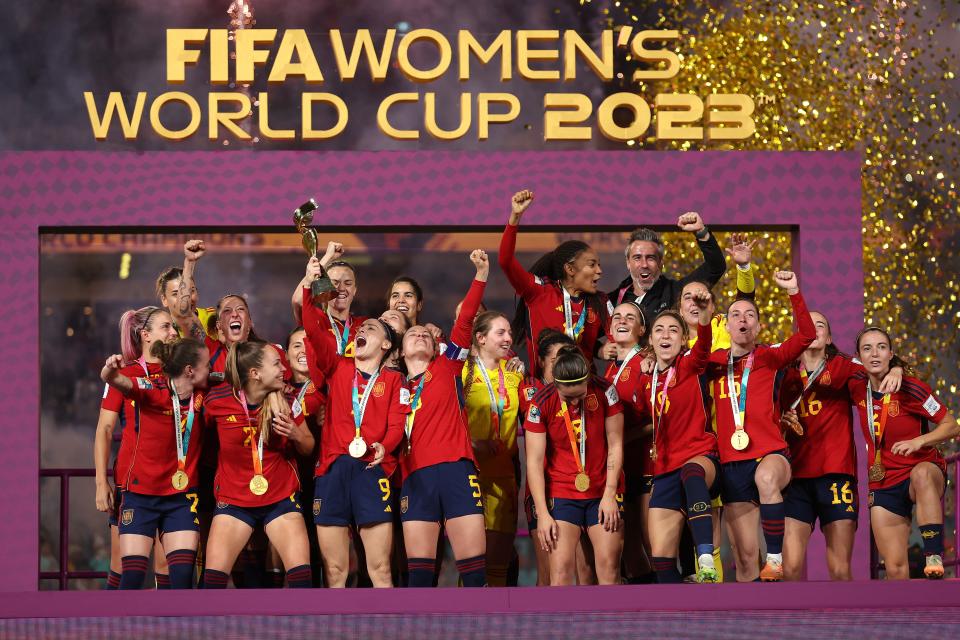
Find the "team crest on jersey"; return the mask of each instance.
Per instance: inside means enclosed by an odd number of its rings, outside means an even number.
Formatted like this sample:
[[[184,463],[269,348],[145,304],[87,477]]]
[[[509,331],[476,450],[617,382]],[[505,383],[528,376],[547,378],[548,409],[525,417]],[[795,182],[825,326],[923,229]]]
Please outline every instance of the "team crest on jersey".
[[[321,511],[322,499],[316,497],[313,501],[312,509],[314,516],[318,516]]]
[[[832,383],[832,379],[829,371],[824,371],[819,378],[819,383],[824,386],[828,386]]]
[[[538,407],[534,405],[530,407],[529,412],[528,410],[527,420],[532,423],[540,423],[541,419],[541,415],[540,411]]]
[[[424,379],[424,384],[429,383],[432,379],[432,374],[428,369],[424,374],[423,380]]]
[[[385,383],[381,380],[375,383],[372,393],[374,397],[379,398],[383,397],[385,390]]]
[[[124,509],[121,513],[121,521],[123,525],[129,525],[133,523],[134,517],[134,509]]]
[[[536,387],[528,387],[524,389],[524,396],[527,402],[532,401],[532,400],[536,393]]]
[[[400,501],[400,505],[401,513],[404,514],[408,511],[409,500],[408,496],[403,496]]]
[[[597,398],[595,394],[588,394],[585,399],[585,406],[588,411],[596,411],[599,407],[599,403]],[[612,385],[608,390],[610,389],[615,389]],[[614,390],[614,394],[616,393]]]
[[[623,369],[620,376],[619,380],[625,382],[630,379],[631,372],[631,368],[628,366]]]
[[[899,402],[894,400],[889,402],[888,409],[888,415],[891,417],[897,417],[900,413],[900,409]]]

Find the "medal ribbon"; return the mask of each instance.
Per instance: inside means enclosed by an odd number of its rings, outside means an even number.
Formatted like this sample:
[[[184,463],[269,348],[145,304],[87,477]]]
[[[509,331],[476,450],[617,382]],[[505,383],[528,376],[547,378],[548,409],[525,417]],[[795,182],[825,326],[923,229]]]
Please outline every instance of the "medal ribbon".
[[[624,370],[627,365],[640,351],[639,345],[634,346],[621,364],[612,382],[613,385],[616,386]]]
[[[652,376],[650,405],[653,413],[652,419],[653,427],[653,440],[655,444],[658,431],[658,423],[662,422],[662,418],[668,395],[668,388],[676,373],[676,367],[672,366],[668,369],[666,377],[664,381],[663,392],[659,408],[657,408],[656,399],[659,371],[658,367],[655,366]]]
[[[349,342],[351,319],[349,315],[347,319],[344,323],[344,329],[342,335],[336,321],[328,312],[326,312],[333,332],[335,336],[337,344],[337,351],[338,355],[344,355],[346,347]]]
[[[741,385],[739,395],[736,390],[734,375],[734,364],[733,355],[731,350],[728,357],[727,377],[728,389],[728,394],[733,414],[736,427],[738,431],[744,430],[746,400],[747,396],[747,385],[749,376],[754,360],[755,351],[751,351],[747,359],[741,378]]]
[[[171,392],[174,420],[178,470],[183,471],[185,468],[185,461],[195,415],[194,408],[194,393],[191,394],[188,414],[184,431],[181,433],[181,413],[180,400],[175,388],[172,380],[168,380]]]
[[[503,415],[507,391],[505,383],[505,375],[502,362],[498,362],[498,386],[499,394],[494,390],[493,385],[485,366],[480,358],[476,357],[475,359],[481,373],[489,394],[491,414],[491,422],[493,427],[494,437],[496,440],[500,440],[500,425]]]
[[[144,372],[145,376],[149,378],[150,374],[149,373],[148,366],[146,362],[145,357],[142,356],[135,361],[140,365]]]
[[[790,409],[793,410],[799,405],[804,395],[812,386],[825,368],[826,364],[826,359],[824,359],[817,367],[812,374],[808,377],[805,367],[801,364],[800,369],[800,373],[803,383],[803,388],[797,399],[790,405]]]
[[[263,467],[262,463],[263,455],[264,429],[261,429],[256,444],[254,444],[254,439],[251,437],[251,449],[254,472],[255,475],[263,475]],[[242,389],[238,395],[249,426],[253,426],[248,407],[246,397]]]
[[[565,401],[561,399],[561,413],[564,419],[567,432],[574,457],[577,461],[579,473],[584,473],[585,459],[586,421],[585,415],[581,417],[581,435],[579,445],[579,452],[576,440],[576,436],[570,416],[568,407]]]
[[[412,440],[411,438],[416,414],[419,409],[418,405],[426,379],[426,373],[425,371],[418,384],[413,397],[411,405],[411,411],[407,416],[405,427],[405,432],[408,442],[408,451],[412,444]]]
[[[372,391],[375,383],[380,374],[379,370],[370,377],[365,388],[361,400],[358,391],[358,379],[362,377],[362,373],[357,369],[353,382],[352,391],[352,399],[355,429],[355,439],[361,437],[361,427],[364,414]]]
[[[565,321],[565,333],[572,339],[577,340],[577,337],[582,333],[585,321],[588,314],[587,304],[584,300],[584,306],[575,326],[573,325],[571,297],[568,291],[562,285],[560,286],[563,296],[563,305]]]
[[[866,405],[869,428],[875,447],[875,460],[879,463],[881,452],[882,440],[888,415],[888,407],[890,400],[890,394],[883,394],[881,414],[878,427],[874,427],[873,392],[871,383],[868,380],[867,387],[867,392]]]
[[[309,380],[304,383],[299,392],[295,400],[295,402],[301,405],[301,411],[303,411],[303,400],[311,383]]]

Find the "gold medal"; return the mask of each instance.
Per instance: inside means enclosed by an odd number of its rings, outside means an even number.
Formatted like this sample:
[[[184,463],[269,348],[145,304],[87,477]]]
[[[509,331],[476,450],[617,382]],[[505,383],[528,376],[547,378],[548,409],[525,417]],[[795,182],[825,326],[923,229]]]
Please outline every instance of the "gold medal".
[[[187,474],[182,470],[178,470],[171,478],[172,485],[176,490],[181,491],[187,488],[189,482],[189,478]]]
[[[750,440],[748,434],[742,429],[734,432],[731,437],[731,444],[734,449],[738,451],[743,451],[749,444]]]
[[[880,463],[878,462],[870,465],[868,472],[868,478],[870,482],[880,482],[884,479],[885,475],[885,467]]]
[[[580,492],[586,492],[590,485],[590,480],[586,473],[581,472],[576,475],[575,481],[575,488]]]
[[[262,474],[256,474],[251,480],[249,484],[250,491],[255,495],[260,496],[266,493],[269,485],[267,480]]]
[[[348,449],[350,456],[354,458],[360,458],[367,452],[367,445],[361,436],[356,436],[350,443]]]

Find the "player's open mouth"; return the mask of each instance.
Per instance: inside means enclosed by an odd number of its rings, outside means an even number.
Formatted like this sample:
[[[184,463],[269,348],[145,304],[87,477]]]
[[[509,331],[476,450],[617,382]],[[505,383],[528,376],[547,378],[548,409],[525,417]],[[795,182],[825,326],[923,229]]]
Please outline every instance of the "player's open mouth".
[[[307,358],[305,354],[301,354],[297,359],[298,364],[303,365],[307,365]]]
[[[657,345],[662,349],[668,349],[672,347],[672,344],[668,342],[662,341]]]
[[[745,334],[747,332],[747,328],[746,326],[742,326],[738,328],[738,330],[741,334]]]
[[[405,313],[409,311],[409,307],[405,304],[400,304],[396,305],[396,310],[401,311],[399,312]]]
[[[625,325],[621,325],[616,328],[614,332],[617,334],[625,334],[629,333],[629,328]]]
[[[236,322],[231,322],[229,325],[229,329],[232,331],[239,332],[242,328],[242,323],[238,321],[234,321]]]
[[[358,348],[363,348],[367,343],[367,338],[363,335],[358,335],[355,340],[355,346]]]
[[[638,277],[638,281],[645,282],[651,279],[652,275],[652,274],[645,272],[641,272]]]
[[[872,368],[873,367],[878,367],[881,365],[881,361],[877,360],[871,360],[869,362]]]

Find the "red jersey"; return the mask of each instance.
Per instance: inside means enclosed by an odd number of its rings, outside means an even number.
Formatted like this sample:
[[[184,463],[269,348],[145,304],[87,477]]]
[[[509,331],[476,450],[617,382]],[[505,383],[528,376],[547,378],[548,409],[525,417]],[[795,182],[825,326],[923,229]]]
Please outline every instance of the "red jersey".
[[[740,452],[731,445],[731,437],[736,429],[735,420],[727,387],[729,349],[717,350],[711,354],[707,372],[710,393],[714,406],[714,430],[717,435],[721,462],[725,463],[760,458],[772,452],[788,449],[779,426],[779,405],[775,390],[778,370],[797,359],[816,337],[815,328],[802,296],[799,292],[790,298],[799,330],[780,345],[757,345],[753,351],[753,363],[748,379],[745,409],[744,428],[749,438],[748,446]],[[741,377],[750,355],[734,358],[734,381],[737,393],[741,393]]]
[[[710,410],[705,389],[700,376],[706,370],[711,349],[712,329],[710,325],[698,325],[697,340],[692,349],[680,355],[673,365],[674,372],[671,377],[668,371],[658,373],[656,396],[657,423],[655,436],[657,458],[654,462],[654,474],[659,475],[671,472],[681,467],[690,459],[699,455],[717,455],[717,439],[709,425]],[[650,421],[653,409],[651,403],[653,376],[649,374],[641,374],[635,400]],[[663,389],[669,375],[669,388]]]
[[[312,381],[302,382],[291,382],[291,391],[287,396],[287,400],[291,407],[291,415],[295,418],[302,415],[309,430],[314,438],[315,443],[313,451],[307,455],[297,452],[298,466],[298,476],[302,478],[313,477],[319,453],[319,446],[326,400],[325,394],[317,388]]]
[[[856,455],[854,446],[851,398],[847,387],[849,379],[855,374],[863,371],[863,367],[845,355],[838,354],[828,358],[823,370],[803,396],[796,408],[797,414],[804,431],[803,436],[797,436],[792,429],[787,429],[787,440],[790,446],[792,473],[794,478],[814,478],[829,474],[856,475]],[[787,368],[781,385],[780,404],[783,411],[788,410],[794,401],[800,397],[805,385],[801,372],[803,366],[802,361]],[[808,378],[814,371],[804,371]]]
[[[538,361],[536,357],[536,339],[542,329],[550,328],[565,332],[567,328],[564,307],[564,296],[560,285],[533,275],[526,271],[515,258],[515,249],[518,226],[508,224],[503,232],[498,259],[499,263],[517,294],[522,297],[528,308],[527,349],[532,374],[538,374]],[[586,297],[571,297],[571,312],[572,330],[581,327],[574,337],[589,364],[593,362],[598,340],[604,333],[603,328],[606,324],[606,307],[602,305],[599,311],[588,307]],[[586,316],[581,324],[581,317],[585,312]],[[601,292],[600,297],[606,299]]]
[[[106,383],[100,409],[111,411],[119,415],[119,420],[122,426],[120,446],[114,464],[114,482],[117,487],[123,488],[125,480],[124,473],[129,470],[130,458],[135,449],[139,430],[139,408],[134,401],[124,397],[122,393],[114,387]],[[146,373],[138,361],[119,369],[119,373],[131,379],[146,375],[153,381],[164,378],[161,363],[146,363],[147,369]]]
[[[358,371],[352,357],[338,355],[335,337],[329,330],[329,317],[310,305],[305,305],[303,312],[307,334],[308,361],[311,367],[311,379],[319,373],[327,380],[328,390],[325,424],[321,437],[320,455],[314,475],[322,477],[338,457],[349,454],[348,448],[356,433],[353,402],[353,387],[356,382],[359,399],[364,395],[370,376]],[[403,375],[392,369],[382,367],[368,398],[361,427],[361,435],[368,446],[367,452],[360,459],[371,463],[375,456],[374,449],[368,445],[379,442],[384,446],[386,453],[381,465],[387,477],[392,474],[397,464],[396,450],[403,436],[403,429],[408,406],[402,403],[401,392],[404,388]],[[305,299],[310,299],[305,288]]]
[[[622,361],[610,362],[603,376],[606,381],[613,383],[619,370],[620,375],[615,384],[618,396],[623,407],[624,420],[623,443],[623,473],[632,477],[654,475],[654,466],[650,454],[652,443],[652,433],[642,436],[638,435],[651,421],[650,413],[635,400],[641,380],[640,364],[644,357],[637,354],[621,370]]]
[[[424,373],[407,381],[407,399],[410,404],[410,418],[412,429],[400,461],[404,479],[418,469],[442,463],[466,459],[476,463],[463,407],[461,374],[472,340],[473,321],[483,296],[486,283],[474,279],[465,298],[443,355],[433,358]]]
[[[207,427],[218,432],[220,447],[216,475],[214,483],[214,494],[218,502],[243,507],[258,507],[270,505],[285,499],[298,490],[300,486],[293,447],[286,438],[273,434],[263,448],[262,471],[268,482],[267,492],[259,497],[250,491],[249,484],[255,473],[252,450],[256,448],[259,437],[259,419],[260,407],[248,407],[249,421],[239,398],[230,385],[222,384],[210,391],[204,401],[204,416]],[[302,414],[292,419],[299,424],[303,422]]]
[[[199,478],[197,468],[203,437],[201,412],[204,395],[200,390],[193,395],[195,416],[189,441],[184,443],[186,447],[185,471],[190,479],[186,489],[179,491],[172,486],[172,477],[178,469],[176,437],[174,430],[173,395],[165,377],[154,379],[138,377],[132,379],[133,387],[125,396],[139,406],[139,430],[128,462],[118,469],[125,489],[138,494],[161,496],[173,495],[196,488]],[[184,435],[191,402],[189,398],[180,401],[181,415],[180,430]]]
[[[585,430],[586,434],[584,471],[590,479],[589,489],[584,492],[577,491],[574,482],[579,470],[578,460],[574,455],[562,410],[561,401],[554,384],[546,385],[534,398],[527,413],[526,431],[536,433],[545,433],[547,437],[545,464],[546,494],[548,498],[593,499],[603,497],[607,474],[606,465],[608,452],[605,425],[606,417],[622,413],[623,409],[614,386],[601,378],[593,376],[588,384],[586,395],[579,405],[567,405],[574,430],[579,458],[579,447]]]
[[[890,396],[881,444],[881,461],[886,470],[883,481],[868,483],[871,490],[888,488],[909,478],[912,468],[920,462],[931,462],[946,472],[946,464],[937,447],[924,447],[908,457],[892,453],[891,447],[898,442],[912,439],[930,431],[929,422],[939,424],[947,414],[947,409],[927,384],[913,377],[904,376],[900,390]],[[873,464],[875,460],[875,443],[868,427],[866,400],[867,373],[863,372],[854,375],[849,381],[848,388],[859,413],[861,429],[867,442],[868,464]],[[875,429],[879,429],[885,396],[874,391],[872,399]]]

